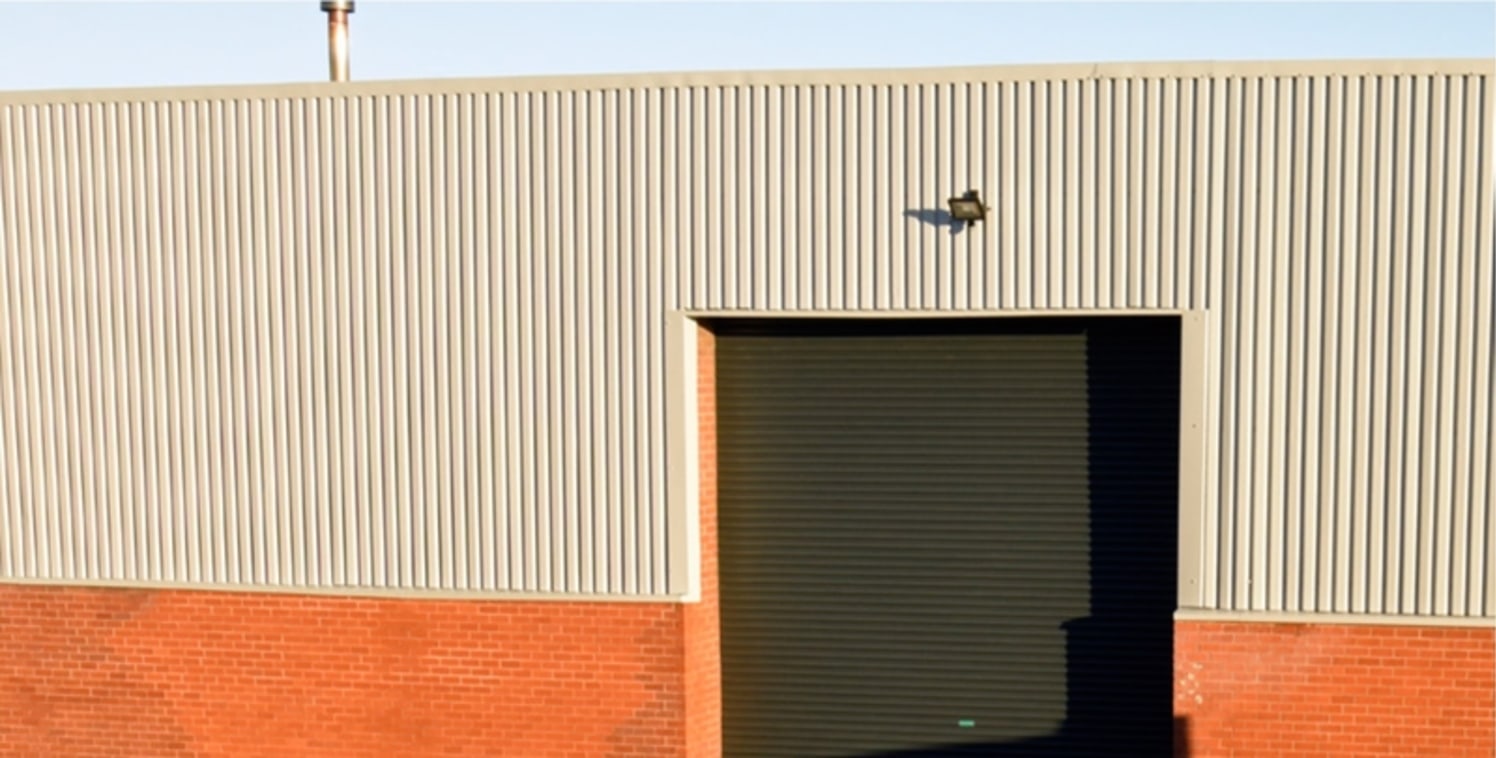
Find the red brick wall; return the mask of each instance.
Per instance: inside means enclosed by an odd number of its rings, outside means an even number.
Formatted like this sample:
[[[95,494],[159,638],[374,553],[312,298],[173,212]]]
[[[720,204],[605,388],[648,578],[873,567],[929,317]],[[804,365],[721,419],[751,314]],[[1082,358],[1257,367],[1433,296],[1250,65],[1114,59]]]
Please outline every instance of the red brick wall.
[[[717,540],[716,501],[717,497],[715,363],[714,336],[704,328],[698,330],[698,388],[700,523],[702,560],[701,573],[701,602],[684,607],[685,681],[687,754],[692,758],[714,758],[721,755],[721,710],[720,623],[717,584]]]
[[[680,605],[634,603],[415,601],[239,593],[0,586],[0,756],[376,756],[399,755],[545,756],[679,756],[684,734]]]
[[[1238,757],[1421,756],[1491,758],[1496,748],[1496,629],[1356,625],[1180,622],[1175,631],[1175,711],[1187,733],[1190,758]]]

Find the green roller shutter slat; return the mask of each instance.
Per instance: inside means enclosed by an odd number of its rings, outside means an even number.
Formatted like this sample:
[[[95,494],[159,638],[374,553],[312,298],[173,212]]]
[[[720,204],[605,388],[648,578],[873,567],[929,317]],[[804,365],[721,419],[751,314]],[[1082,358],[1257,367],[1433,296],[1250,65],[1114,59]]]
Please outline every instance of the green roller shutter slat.
[[[1178,329],[1175,318],[939,320],[920,322],[744,321],[716,323],[724,753],[731,758],[961,754],[1166,756],[1171,744],[1172,620],[1177,531]]]

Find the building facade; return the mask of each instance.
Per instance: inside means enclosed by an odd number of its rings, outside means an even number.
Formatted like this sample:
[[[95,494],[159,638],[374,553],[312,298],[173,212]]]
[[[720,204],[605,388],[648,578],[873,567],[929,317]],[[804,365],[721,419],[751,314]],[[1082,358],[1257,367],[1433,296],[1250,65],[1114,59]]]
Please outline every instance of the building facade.
[[[1493,209],[1491,60],[1075,66],[479,80],[0,94],[0,753],[53,755],[296,754],[671,755],[1078,754],[1092,748],[1186,755],[1489,755],[1496,746],[1496,583],[1492,582]],[[973,188],[990,208],[980,223],[952,220],[945,201]]]

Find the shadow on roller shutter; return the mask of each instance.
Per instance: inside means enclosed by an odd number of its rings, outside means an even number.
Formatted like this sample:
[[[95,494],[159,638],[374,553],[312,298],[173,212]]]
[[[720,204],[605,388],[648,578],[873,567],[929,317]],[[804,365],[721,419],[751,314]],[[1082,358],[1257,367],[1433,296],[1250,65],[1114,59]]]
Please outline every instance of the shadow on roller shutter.
[[[1178,321],[1172,317],[1106,319],[771,320],[717,322],[720,553],[725,754],[731,758],[899,755],[1168,755],[1171,742],[1172,621],[1177,527]]]

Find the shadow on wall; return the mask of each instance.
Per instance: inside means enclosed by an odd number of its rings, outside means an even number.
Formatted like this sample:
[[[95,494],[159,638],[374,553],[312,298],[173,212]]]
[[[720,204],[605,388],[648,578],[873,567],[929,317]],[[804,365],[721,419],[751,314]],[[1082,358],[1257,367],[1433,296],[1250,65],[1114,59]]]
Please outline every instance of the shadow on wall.
[[[911,209],[905,211],[904,215],[921,223],[948,229],[950,235],[955,235],[967,228],[968,223],[954,219],[948,211],[943,209]]]

